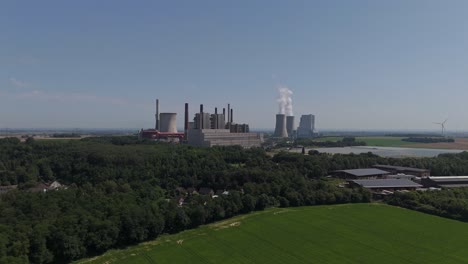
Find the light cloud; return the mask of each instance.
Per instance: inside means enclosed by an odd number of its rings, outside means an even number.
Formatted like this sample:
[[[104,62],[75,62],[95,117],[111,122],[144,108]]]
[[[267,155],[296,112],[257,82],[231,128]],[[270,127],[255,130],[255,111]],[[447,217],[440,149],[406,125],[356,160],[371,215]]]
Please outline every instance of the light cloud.
[[[29,83],[26,82],[13,77],[10,77],[9,80],[10,84],[14,86],[16,88],[25,88],[29,86],[30,86]]]

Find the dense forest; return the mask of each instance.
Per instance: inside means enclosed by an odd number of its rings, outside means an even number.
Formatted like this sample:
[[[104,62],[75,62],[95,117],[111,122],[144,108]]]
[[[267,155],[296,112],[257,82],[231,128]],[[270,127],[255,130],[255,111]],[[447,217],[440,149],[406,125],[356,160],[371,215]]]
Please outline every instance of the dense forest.
[[[400,165],[431,169],[433,175],[462,175],[468,173],[468,153],[453,155],[442,155],[437,158],[419,158],[396,159],[379,157],[370,153],[358,155],[330,155],[313,152],[309,155],[281,152],[271,157],[262,148],[244,149],[237,147],[196,148],[185,145],[159,143],[139,140],[135,137],[102,137],[77,140],[52,141],[37,141],[29,139],[22,143],[16,138],[0,139],[0,187],[17,185],[17,189],[0,194],[0,263],[66,263],[77,259],[102,253],[111,248],[123,247],[155,238],[164,233],[173,233],[240,214],[273,206],[294,206],[362,202],[370,201],[370,195],[366,190],[340,188],[335,180],[325,177],[332,170],[368,167],[375,164]],[[58,181],[68,187],[50,191],[32,191],[36,185]],[[210,195],[204,195],[199,189],[207,189],[225,192],[214,198]]]

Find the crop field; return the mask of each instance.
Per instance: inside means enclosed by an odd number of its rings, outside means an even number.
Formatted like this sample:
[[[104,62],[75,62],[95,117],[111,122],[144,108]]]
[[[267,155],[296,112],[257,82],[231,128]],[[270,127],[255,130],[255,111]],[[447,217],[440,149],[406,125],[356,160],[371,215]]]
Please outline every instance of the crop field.
[[[79,263],[213,263],[355,263],[363,264],[386,263],[467,263],[468,224],[404,209],[381,204],[349,204],[345,205],[305,207],[284,209],[273,209],[241,216],[174,235],[165,235],[154,241],[145,243],[123,250],[114,250],[96,258],[79,261]]]
[[[451,149],[468,150],[468,138],[455,138],[455,142],[451,142],[431,143],[413,143],[410,145],[405,146],[405,147],[424,148],[445,149]]]

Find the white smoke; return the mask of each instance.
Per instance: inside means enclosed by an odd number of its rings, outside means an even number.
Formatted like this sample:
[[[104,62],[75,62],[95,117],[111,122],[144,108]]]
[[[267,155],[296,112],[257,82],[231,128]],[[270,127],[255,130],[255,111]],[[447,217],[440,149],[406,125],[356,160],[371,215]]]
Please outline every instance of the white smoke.
[[[279,104],[279,114],[285,114],[288,116],[293,116],[292,96],[293,93],[288,87],[282,86],[278,88],[279,96],[277,100]]]

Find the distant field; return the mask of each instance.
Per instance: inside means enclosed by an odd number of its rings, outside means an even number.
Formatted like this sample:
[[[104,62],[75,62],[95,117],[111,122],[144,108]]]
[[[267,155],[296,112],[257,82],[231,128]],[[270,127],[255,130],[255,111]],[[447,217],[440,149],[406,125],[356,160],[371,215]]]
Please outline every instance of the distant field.
[[[404,137],[388,137],[382,136],[380,137],[355,137],[357,142],[358,141],[362,141],[366,142],[368,146],[374,146],[393,147],[398,147],[410,145],[415,143],[402,141],[400,140]],[[321,138],[318,138],[313,140],[320,141],[331,141],[335,142],[343,139],[343,137],[325,137]]]
[[[446,142],[442,143],[426,143],[428,144],[420,143],[413,143],[409,145],[408,145],[404,147],[424,148],[445,149],[453,149],[468,150],[468,138],[455,138],[455,142],[451,143]]]
[[[405,137],[392,137],[382,136],[380,137],[356,137],[356,141],[362,141],[366,142],[368,146],[394,147],[420,148],[448,149],[453,149],[468,150],[468,138],[455,138],[455,143],[418,143],[401,141]],[[325,137],[319,138],[313,140],[320,141],[331,141],[335,142],[344,138],[342,137]]]
[[[314,138],[313,140],[315,141],[322,142],[324,142],[328,141],[335,142],[343,139],[343,137],[322,137],[318,138]]]
[[[333,264],[352,263],[364,264],[387,263],[446,263],[467,263],[468,255],[466,248],[468,241],[468,224],[404,209],[378,204],[343,205],[307,207],[284,209],[274,209],[238,217],[178,234],[163,236],[156,240],[123,250],[115,250],[93,259],[83,260],[79,263],[208,263],[329,263]]]
[[[403,137],[357,137],[356,140],[358,141],[362,141],[366,142],[368,146],[373,146],[392,147],[406,147],[410,145],[415,143],[402,141]]]

